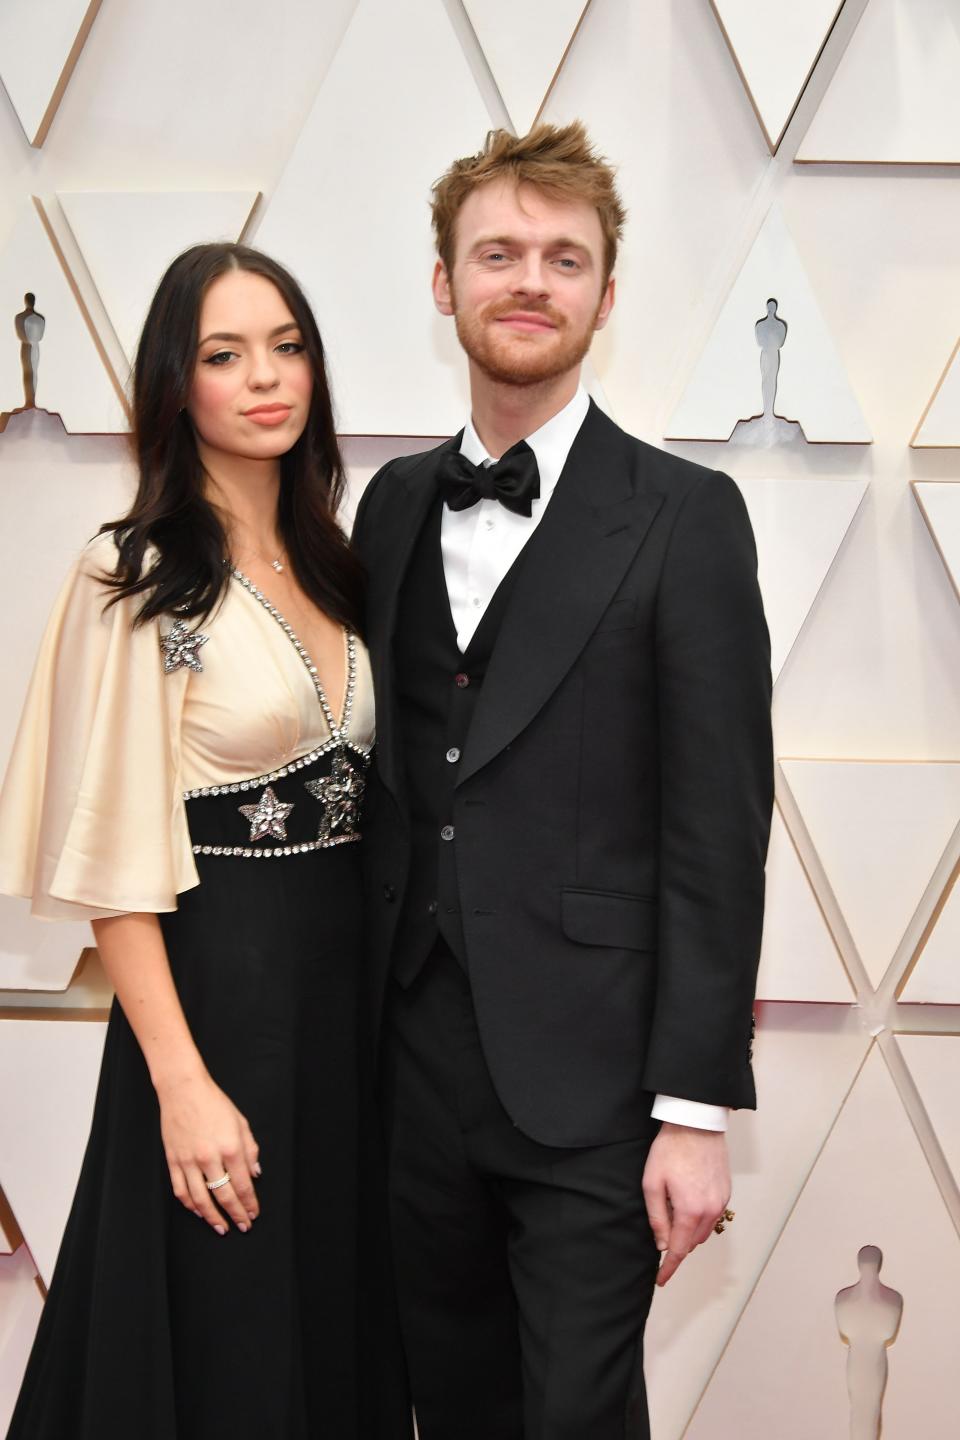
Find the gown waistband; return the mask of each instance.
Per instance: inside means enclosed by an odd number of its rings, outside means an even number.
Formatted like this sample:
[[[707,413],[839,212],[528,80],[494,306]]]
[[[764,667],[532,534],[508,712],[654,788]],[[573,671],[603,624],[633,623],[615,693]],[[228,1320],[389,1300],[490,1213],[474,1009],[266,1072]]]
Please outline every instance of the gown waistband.
[[[274,771],[249,780],[191,790],[184,793],[193,854],[248,859],[289,857],[360,840],[359,815],[369,757],[361,749],[342,742],[329,744]]]

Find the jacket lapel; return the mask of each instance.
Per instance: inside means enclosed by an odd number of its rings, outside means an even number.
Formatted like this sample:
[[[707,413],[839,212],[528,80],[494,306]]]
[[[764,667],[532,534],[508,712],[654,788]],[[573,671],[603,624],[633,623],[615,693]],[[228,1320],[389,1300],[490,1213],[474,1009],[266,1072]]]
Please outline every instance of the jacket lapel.
[[[546,511],[527,547],[479,699],[458,773],[459,785],[487,763],[533,719],[581,653],[615,593],[664,499],[660,493],[643,485],[638,473],[636,444],[592,403]]]

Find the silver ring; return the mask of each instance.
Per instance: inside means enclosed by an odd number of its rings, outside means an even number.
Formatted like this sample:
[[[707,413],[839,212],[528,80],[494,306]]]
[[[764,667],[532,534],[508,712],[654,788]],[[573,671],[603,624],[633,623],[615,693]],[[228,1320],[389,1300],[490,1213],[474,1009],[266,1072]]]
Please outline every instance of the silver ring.
[[[206,1188],[211,1192],[219,1189],[230,1182],[229,1172],[225,1172],[220,1178],[212,1182],[206,1181]]]

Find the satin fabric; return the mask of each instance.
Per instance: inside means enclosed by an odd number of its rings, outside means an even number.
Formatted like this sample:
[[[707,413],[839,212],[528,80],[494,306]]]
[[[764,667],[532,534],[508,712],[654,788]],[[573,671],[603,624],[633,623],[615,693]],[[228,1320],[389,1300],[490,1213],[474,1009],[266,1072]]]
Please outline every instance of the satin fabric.
[[[113,538],[101,535],[84,550],[61,589],[42,640],[0,799],[0,892],[31,897],[33,913],[48,919],[91,919],[117,913],[174,911],[180,894],[199,884],[184,808],[183,791],[205,786],[227,784],[269,773],[323,744],[330,736],[307,668],[274,617],[236,581],[231,581],[217,610],[197,628],[209,638],[196,652],[203,669],[164,672],[160,638],[172,628],[171,616],[133,627],[138,600],[122,600],[104,610],[108,594],[99,578],[116,564]],[[374,734],[373,692],[366,652],[357,645],[357,683],[349,736],[367,750]]]

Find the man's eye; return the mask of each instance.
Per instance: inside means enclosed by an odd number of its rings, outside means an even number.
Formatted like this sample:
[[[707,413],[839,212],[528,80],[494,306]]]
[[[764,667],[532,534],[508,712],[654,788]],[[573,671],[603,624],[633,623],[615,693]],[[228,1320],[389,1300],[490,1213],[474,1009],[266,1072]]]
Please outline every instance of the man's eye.
[[[573,270],[579,268],[579,262],[573,257],[560,257],[558,263],[561,267]]]

